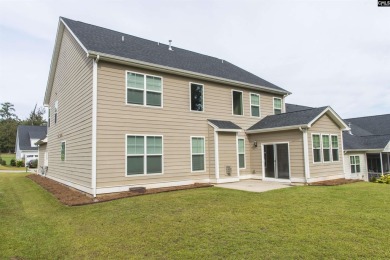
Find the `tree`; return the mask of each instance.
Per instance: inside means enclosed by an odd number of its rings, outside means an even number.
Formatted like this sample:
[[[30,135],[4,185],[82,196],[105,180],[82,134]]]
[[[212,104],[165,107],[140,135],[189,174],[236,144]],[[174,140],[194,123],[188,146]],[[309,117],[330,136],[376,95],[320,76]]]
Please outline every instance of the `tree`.
[[[14,105],[13,104],[8,102],[5,102],[0,104],[1,107],[0,112],[0,151],[3,152],[10,152],[14,151],[15,147],[16,135],[17,129],[19,122],[19,120],[15,113]]]
[[[45,108],[43,107],[39,107],[37,110],[37,103],[34,108],[30,113],[28,117],[24,120],[22,122],[23,125],[34,125],[39,126],[46,125],[47,122],[46,121],[43,116],[44,116],[45,112]]]

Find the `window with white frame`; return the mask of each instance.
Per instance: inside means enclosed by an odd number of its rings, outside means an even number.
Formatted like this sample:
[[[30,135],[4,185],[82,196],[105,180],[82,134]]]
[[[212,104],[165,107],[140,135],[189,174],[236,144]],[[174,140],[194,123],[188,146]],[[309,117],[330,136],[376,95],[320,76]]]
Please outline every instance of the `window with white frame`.
[[[204,137],[191,137],[191,168],[193,172],[198,171],[204,171],[205,169],[205,141]]]
[[[233,90],[232,93],[232,98],[233,114],[236,115],[243,115],[243,92],[241,91],[237,91]]]
[[[130,72],[126,72],[126,78],[127,104],[144,105],[149,106],[162,107],[162,78],[160,77]]]
[[[61,143],[61,148],[60,153],[61,157],[61,161],[65,161],[66,159],[66,143],[67,142],[63,141]]]
[[[275,116],[277,114],[281,114],[282,112],[282,99],[280,98],[274,98],[273,101],[274,108],[274,112]]]
[[[360,157],[358,156],[350,156],[351,173],[360,173]]]
[[[332,152],[332,160],[335,161],[339,161],[339,152],[338,137],[337,135],[333,135],[331,136]]]
[[[329,162],[331,161],[330,152],[330,142],[329,135],[322,135],[322,145],[323,157],[323,161],[325,162]]]
[[[51,111],[50,106],[48,109],[48,122],[47,123],[48,127],[50,127],[51,113],[50,115]]]
[[[260,117],[260,95],[258,94],[251,93],[251,101],[250,99],[251,105],[251,116],[256,117]]]
[[[321,162],[321,135],[317,134],[313,134],[312,136],[312,140],[313,158],[314,162]]]
[[[239,168],[241,169],[245,168],[245,140],[243,138],[239,138],[238,141],[238,150]]]
[[[58,115],[58,101],[59,100],[55,101],[54,110],[54,123],[56,124],[57,123]]]
[[[203,89],[203,85],[194,83],[190,83],[190,93],[191,111],[203,111],[204,107],[203,106],[203,97],[204,93]]]
[[[157,174],[162,173],[163,165],[163,161],[162,157],[163,153],[163,141],[162,136],[153,136],[131,135],[127,135],[126,142],[127,151],[126,152],[126,175],[129,176],[134,175]]]

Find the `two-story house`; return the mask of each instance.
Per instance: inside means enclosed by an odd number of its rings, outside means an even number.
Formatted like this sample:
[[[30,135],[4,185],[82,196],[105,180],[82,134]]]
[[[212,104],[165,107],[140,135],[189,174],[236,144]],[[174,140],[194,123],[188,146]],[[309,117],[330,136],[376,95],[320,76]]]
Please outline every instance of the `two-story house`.
[[[304,183],[319,180],[343,177],[342,149],[342,130],[349,129],[340,117],[329,107],[285,113],[285,99],[289,92],[224,60],[208,56],[81,22],[60,18],[44,102],[50,110],[47,143],[41,143],[40,150],[49,152],[47,177],[94,195],[127,190],[131,187],[142,186],[147,188],[180,185],[202,182],[218,183],[236,181],[247,178]]]

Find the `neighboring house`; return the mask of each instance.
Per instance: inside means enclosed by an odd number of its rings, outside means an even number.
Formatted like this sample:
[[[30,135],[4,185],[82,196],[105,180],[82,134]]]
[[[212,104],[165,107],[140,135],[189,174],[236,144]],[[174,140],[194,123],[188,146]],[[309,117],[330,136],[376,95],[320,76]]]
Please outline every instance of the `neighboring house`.
[[[368,180],[372,177],[381,175],[385,173],[390,173],[390,114],[386,114],[384,115],[380,115],[356,118],[345,119],[345,122],[350,125],[351,130],[343,134],[344,144],[346,178],[358,178]]]
[[[47,126],[38,126],[20,125],[17,129],[16,141],[15,145],[16,159],[20,160],[24,159],[26,164],[33,159],[38,159],[38,147],[36,144],[37,141],[46,136],[47,132]]]
[[[209,182],[216,183],[238,181],[242,179],[262,179],[302,183],[343,177],[342,131],[350,129],[330,107],[314,108],[285,114],[285,98],[289,92],[224,60],[208,56],[65,18],[60,18],[44,103],[49,108],[48,131],[47,140],[41,142],[42,153],[47,152],[49,168],[45,175],[49,178],[94,195],[104,193],[124,191],[137,185],[148,188],[189,184],[197,182]]]

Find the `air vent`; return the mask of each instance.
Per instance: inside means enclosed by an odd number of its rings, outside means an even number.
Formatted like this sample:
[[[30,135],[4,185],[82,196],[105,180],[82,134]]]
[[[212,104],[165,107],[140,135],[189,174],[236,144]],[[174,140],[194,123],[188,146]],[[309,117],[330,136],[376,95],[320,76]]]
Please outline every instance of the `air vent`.
[[[226,166],[226,175],[231,176],[232,170],[231,166]]]

